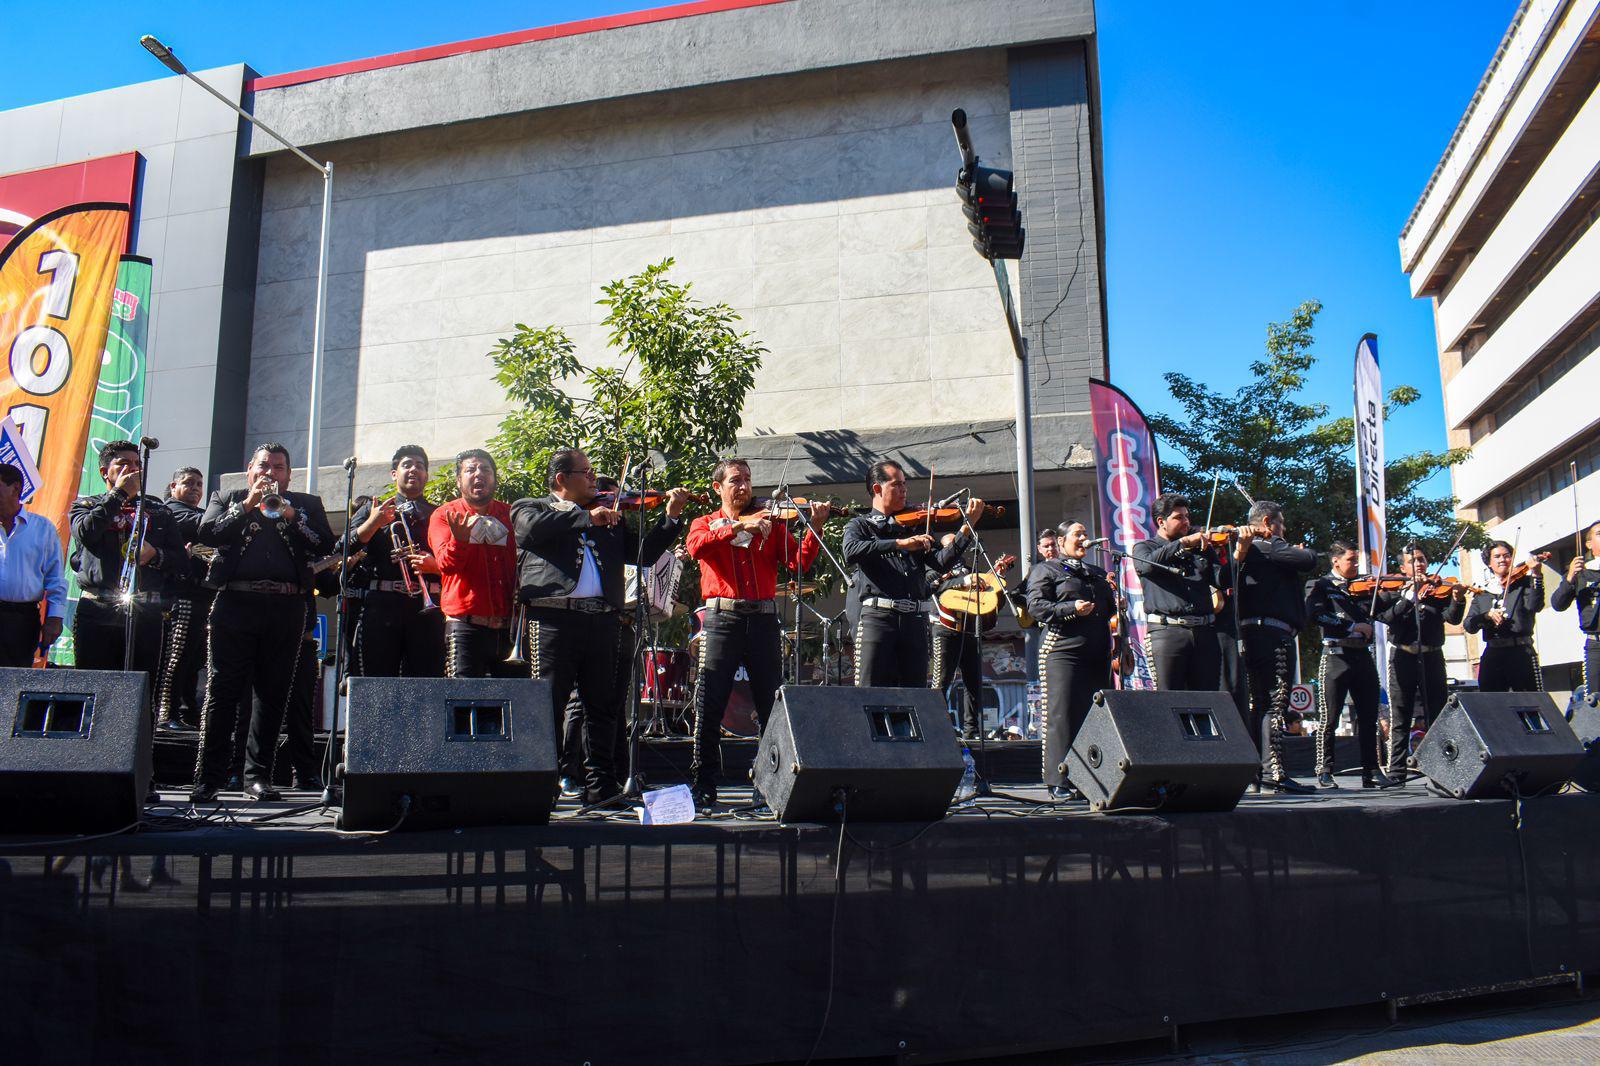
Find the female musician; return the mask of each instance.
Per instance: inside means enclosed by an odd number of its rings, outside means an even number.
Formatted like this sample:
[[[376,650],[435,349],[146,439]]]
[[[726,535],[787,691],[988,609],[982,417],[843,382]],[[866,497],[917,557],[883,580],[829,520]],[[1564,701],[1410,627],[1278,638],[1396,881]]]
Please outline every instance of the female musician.
[[[1513,573],[1514,548],[1508,543],[1499,540],[1488,543],[1481,555],[1491,571],[1486,583],[1490,594],[1474,596],[1462,624],[1468,633],[1481,633],[1485,644],[1479,667],[1479,690],[1484,691],[1540,691],[1543,686],[1533,639],[1536,613],[1544,607],[1545,599],[1541,568],[1536,560],[1519,576]]]
[[[1077,794],[1067,783],[1061,768],[1072,739],[1087,717],[1093,693],[1111,685],[1111,645],[1110,622],[1114,612],[1113,586],[1106,571],[1086,561],[1089,537],[1085,525],[1072,521],[1061,524],[1057,559],[1038,563],[1027,576],[1027,610],[1046,628],[1040,651],[1040,674],[1043,680],[1042,750],[1043,778],[1053,799],[1075,798]]]
[[[1588,558],[1581,552],[1574,557],[1563,579],[1550,597],[1551,607],[1562,612],[1577,602],[1579,628],[1586,636],[1582,661],[1585,692],[1592,699],[1596,693],[1596,685],[1600,685],[1600,522],[1593,522],[1584,530],[1584,542]]]

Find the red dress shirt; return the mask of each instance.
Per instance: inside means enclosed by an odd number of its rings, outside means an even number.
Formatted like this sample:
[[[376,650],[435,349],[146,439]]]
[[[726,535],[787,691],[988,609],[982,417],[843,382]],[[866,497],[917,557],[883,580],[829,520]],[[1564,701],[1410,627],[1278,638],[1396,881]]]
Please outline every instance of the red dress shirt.
[[[783,523],[774,522],[765,541],[752,532],[747,547],[734,546],[739,526],[719,510],[711,514],[698,517],[691,523],[686,542],[687,552],[700,563],[702,598],[719,597],[749,600],[770,600],[776,596],[779,569],[786,566],[805,573],[820,553],[821,544],[809,529],[803,541],[798,543]]]
[[[457,542],[446,520],[447,515],[456,513],[477,514],[465,499],[457,499],[437,508],[431,517],[428,530],[429,545],[441,571],[441,610],[448,617],[481,616],[506,619],[512,614],[516,587],[516,552],[509,505],[491,499],[487,513],[475,517],[474,525],[498,522],[504,533],[500,537],[489,524],[469,542]],[[495,535],[479,541],[486,533]]]

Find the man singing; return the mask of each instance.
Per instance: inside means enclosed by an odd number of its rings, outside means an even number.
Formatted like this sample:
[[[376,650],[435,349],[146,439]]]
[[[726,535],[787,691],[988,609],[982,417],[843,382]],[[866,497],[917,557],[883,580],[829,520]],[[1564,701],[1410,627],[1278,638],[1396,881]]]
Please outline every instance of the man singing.
[[[442,594],[437,562],[428,550],[430,521],[436,507],[423,496],[430,465],[425,451],[416,445],[401,446],[391,460],[391,478],[396,493],[375,508],[370,501],[351,516],[350,555],[361,553],[361,561],[353,566],[348,583],[363,601],[353,648],[352,674],[373,677],[443,677],[445,658],[444,616],[439,609],[424,610],[422,589],[425,584],[436,603]],[[333,550],[336,555],[345,549],[342,543]]]
[[[510,626],[514,609],[517,552],[511,538],[512,510],[503,502],[493,498],[497,485],[497,469],[492,456],[485,450],[471,449],[457,456],[456,482],[460,497],[434,510],[428,524],[428,540],[442,580],[441,608],[445,617],[446,677],[490,677],[500,675],[511,644]]]
[[[700,564],[701,592],[706,610],[698,657],[693,752],[690,773],[696,806],[707,809],[716,803],[716,775],[720,767],[719,727],[740,665],[746,667],[758,723],[765,724],[782,677],[781,627],[775,598],[781,569],[798,575],[808,570],[822,549],[812,530],[798,543],[783,523],[776,523],[764,513],[746,516],[753,495],[749,464],[737,458],[717,463],[711,481],[722,508],[690,523],[686,551]],[[819,528],[831,512],[827,503],[810,504],[811,523]]]
[[[143,492],[140,452],[134,443],[120,439],[106,443],[99,452],[99,471],[109,490],[96,496],[77,498],[70,507],[71,531],[76,544],[69,561],[78,574],[81,593],[73,623],[75,663],[81,669],[123,670],[125,662],[127,612],[133,612],[133,670],[146,673],[148,685],[157,677],[162,635],[161,598],[167,581],[185,569],[188,556],[175,525],[160,500]],[[121,588],[125,557],[132,544],[140,539],[132,523],[142,500],[143,535],[137,562],[138,592]]]
[[[260,699],[250,716],[243,777],[244,794],[259,801],[279,798],[271,783],[277,741],[294,683],[312,579],[311,561],[326,554],[334,540],[320,497],[290,491],[290,455],[284,444],[268,443],[257,446],[246,472],[248,488],[213,493],[200,526],[200,540],[218,550],[209,574],[211,585],[220,587],[207,624],[210,653],[195,784],[190,797],[194,804],[215,800],[229,768],[235,724],[253,678]]]
[[[1290,690],[1296,679],[1296,641],[1305,621],[1304,576],[1316,565],[1316,552],[1285,541],[1282,508],[1274,502],[1258,501],[1249,508],[1249,527],[1240,531],[1242,561],[1239,597],[1239,609],[1250,695],[1250,727],[1263,759],[1263,784],[1278,791],[1304,793],[1313,790],[1288,776],[1283,761],[1281,739]]]
[[[885,459],[872,465],[866,483],[872,497],[871,512],[851,518],[843,533],[843,562],[854,569],[855,579],[847,598],[847,607],[856,621],[854,648],[858,687],[928,687],[928,650],[929,571],[942,574],[955,566],[971,541],[965,530],[947,546],[937,549],[932,535],[910,532],[892,517],[905,510],[906,480],[901,466]],[[965,508],[969,522],[981,515],[985,504],[974,496]]]
[[[575,687],[582,701],[579,726],[585,786],[582,799],[586,806],[605,802],[621,794],[614,751],[620,704],[617,682],[621,611],[624,603],[623,566],[629,563],[650,567],[679,534],[680,516],[690,497],[687,489],[675,488],[668,493],[664,515],[641,541],[618,510],[595,502],[595,473],[584,451],[568,448],[554,454],[547,470],[548,497],[519,499],[511,510],[516,546],[521,551],[519,595],[528,608],[528,657],[535,676],[551,680],[557,731],[560,735],[560,718]]]

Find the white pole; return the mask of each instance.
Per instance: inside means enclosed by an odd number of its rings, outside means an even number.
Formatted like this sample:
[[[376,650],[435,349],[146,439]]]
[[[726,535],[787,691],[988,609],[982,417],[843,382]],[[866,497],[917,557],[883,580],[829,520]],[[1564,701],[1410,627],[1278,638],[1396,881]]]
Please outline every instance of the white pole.
[[[306,455],[307,471],[305,492],[315,495],[318,491],[319,435],[324,365],[325,325],[326,320],[333,175],[333,163],[329,161],[323,165],[324,188],[314,324],[309,413]]]
[[[1025,578],[1030,566],[1030,554],[1034,547],[1034,479],[1029,382],[1026,339],[1022,335],[1010,289],[1008,273],[1003,260],[995,259],[991,262],[1016,357],[1013,376],[1016,431],[1020,575]]]

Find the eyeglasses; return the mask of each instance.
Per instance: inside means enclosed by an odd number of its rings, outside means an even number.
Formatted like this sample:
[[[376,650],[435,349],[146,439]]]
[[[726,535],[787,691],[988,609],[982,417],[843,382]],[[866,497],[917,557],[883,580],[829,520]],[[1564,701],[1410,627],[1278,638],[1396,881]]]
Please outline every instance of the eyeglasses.
[[[566,472],[571,475],[586,477],[592,479],[596,476],[592,468],[583,468]]]

